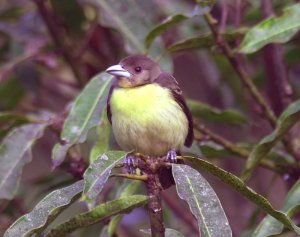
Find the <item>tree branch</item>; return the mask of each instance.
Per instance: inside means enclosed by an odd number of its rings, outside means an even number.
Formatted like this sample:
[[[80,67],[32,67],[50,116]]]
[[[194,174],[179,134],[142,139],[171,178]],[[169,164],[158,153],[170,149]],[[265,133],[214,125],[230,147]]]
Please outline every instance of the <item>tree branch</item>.
[[[284,62],[283,55],[283,49],[281,45],[277,44],[270,44],[265,46],[262,51],[263,55],[266,74],[267,82],[268,80],[269,94],[270,100],[272,104],[274,110],[277,115],[281,114],[284,108],[288,106],[292,101],[292,91],[291,86],[289,82],[288,75]],[[262,7],[264,14],[266,18],[274,15],[272,3],[270,0],[262,0]]]
[[[243,83],[246,87],[250,93],[253,99],[255,100],[262,110],[272,127],[275,127],[277,118],[271,109],[266,101],[260,93],[245,70],[242,65],[239,61],[237,56],[235,56],[233,51],[220,33],[219,34],[218,24],[215,18],[209,13],[204,13],[204,17],[210,28],[213,34],[216,43],[220,48],[223,52],[225,56],[228,60],[240,78]]]
[[[194,128],[199,131],[205,135],[209,136],[209,139],[224,147],[226,149],[234,154],[236,154],[239,158],[246,159],[247,159],[251,152],[246,149],[237,146],[233,143],[225,138],[213,132],[207,128],[202,124],[196,123],[194,123]],[[278,167],[272,162],[268,160],[260,160],[260,165],[270,170],[280,173],[282,173],[282,168]]]
[[[80,64],[73,56],[71,53],[72,52],[64,43],[63,36],[62,38],[59,30],[56,25],[53,21],[53,16],[50,11],[46,6],[45,3],[47,1],[41,0],[33,0],[35,3],[37,7],[41,17],[42,17],[46,25],[50,35],[54,43],[62,55],[65,60],[69,65],[73,73],[81,87],[85,85],[87,80],[86,79],[84,75],[81,67],[79,66]]]

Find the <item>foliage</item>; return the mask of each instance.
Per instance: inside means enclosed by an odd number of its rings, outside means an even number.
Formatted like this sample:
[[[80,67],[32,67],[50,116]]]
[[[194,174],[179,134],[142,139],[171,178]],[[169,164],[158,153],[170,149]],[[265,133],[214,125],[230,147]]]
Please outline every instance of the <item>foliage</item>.
[[[56,0],[10,1],[5,0],[0,9],[0,222],[0,236],[63,236],[74,231],[73,236],[138,236],[142,234],[156,236],[249,236],[258,237],[289,234],[300,235],[299,222],[300,184],[299,113],[300,109],[299,52],[300,4],[292,1],[267,0],[259,1],[184,1],[78,0],[65,2]],[[174,74],[184,92],[194,120],[194,140],[192,148],[184,149],[179,164],[163,164],[163,168],[156,170],[156,163],[149,157],[142,165],[143,155],[138,155],[137,168],[133,174],[126,173],[124,158],[132,151],[120,151],[111,133],[111,127],[106,115],[106,103],[113,80],[104,70],[129,54],[146,54],[160,64],[164,70]],[[176,185],[167,190],[161,190],[161,171],[171,170]],[[166,227],[165,234],[157,233],[157,221]],[[163,206],[165,220],[159,220],[157,214],[162,213],[161,198],[167,204]],[[273,200],[284,203],[280,211],[274,207]],[[144,181],[149,195],[142,195]],[[260,215],[267,215],[258,225]],[[151,230],[148,226],[148,214],[150,218]],[[247,182],[251,178],[251,187]],[[152,178],[156,181],[150,185]]]

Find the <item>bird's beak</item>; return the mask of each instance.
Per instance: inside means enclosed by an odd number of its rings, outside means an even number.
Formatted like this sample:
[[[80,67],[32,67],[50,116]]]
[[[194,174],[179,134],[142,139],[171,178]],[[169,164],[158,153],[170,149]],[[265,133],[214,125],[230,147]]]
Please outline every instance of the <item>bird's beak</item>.
[[[119,77],[123,77],[128,78],[130,77],[130,73],[126,70],[120,65],[114,65],[106,69],[106,72],[112,75]]]

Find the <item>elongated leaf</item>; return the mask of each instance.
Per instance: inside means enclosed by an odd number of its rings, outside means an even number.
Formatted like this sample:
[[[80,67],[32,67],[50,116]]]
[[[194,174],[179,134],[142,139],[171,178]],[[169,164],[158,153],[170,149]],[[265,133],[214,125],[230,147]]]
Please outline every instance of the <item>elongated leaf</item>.
[[[257,51],[264,46],[270,43],[284,43],[291,39],[298,31],[300,28],[300,3],[291,6],[285,9],[283,14],[278,17],[272,17],[263,21],[252,28],[246,35],[242,43],[239,51],[242,53],[252,53]]]
[[[108,202],[98,206],[88,212],[80,214],[61,224],[51,230],[47,237],[53,237],[64,236],[68,233],[70,233],[77,229],[91,225],[104,219],[118,214],[128,213],[135,208],[143,206],[147,203],[149,198],[143,195],[135,195],[131,196],[125,197],[119,199]]]
[[[183,40],[175,43],[168,47],[167,50],[169,52],[174,52],[191,49],[208,48],[209,48],[215,45],[215,43],[214,38],[210,32],[206,33],[204,33],[199,35],[199,36],[186,39]],[[240,29],[229,31],[221,34],[226,41],[232,41],[244,35],[248,30],[247,28],[240,28]]]
[[[66,118],[61,136],[61,140],[63,141],[63,144],[56,144],[52,152],[53,166],[56,167],[60,165],[63,161],[69,148],[75,144],[81,143],[85,141],[88,131],[93,127],[100,123],[102,113],[105,106],[112,78],[106,74],[103,73],[96,76],[88,83],[84,89],[76,99],[67,118]]]
[[[83,196],[83,200],[87,201],[88,202],[93,203],[98,195],[101,191],[108,178],[111,173],[112,168],[124,158],[126,154],[126,152],[120,151],[110,151],[108,152],[103,154],[94,161],[87,169],[84,174],[84,180],[85,182]]]
[[[185,156],[184,158],[187,163],[191,163],[193,167],[199,170],[203,169],[209,172],[228,185],[236,191],[254,203],[263,210],[270,215],[278,220],[291,230],[295,231],[298,234],[300,234],[300,228],[298,227],[292,222],[290,217],[284,213],[275,209],[274,208],[267,199],[260,195],[250,188],[239,178],[231,173],[224,170],[214,165],[209,162],[202,159],[191,157]]]
[[[144,42],[145,48],[147,50],[149,49],[152,43],[156,37],[157,37],[167,30],[180,23],[190,18],[190,16],[185,15],[181,14],[177,14],[179,15],[170,16],[167,18],[161,23],[155,26],[147,35]]]
[[[193,116],[198,117],[201,119],[213,122],[220,122],[236,124],[241,124],[246,122],[247,120],[245,116],[237,111],[229,109],[230,110],[221,110],[204,103],[197,101],[193,100],[189,100],[188,99],[187,104],[190,109]]]
[[[181,233],[173,229],[167,228],[165,230],[165,237],[183,237],[185,236]],[[140,231],[143,233],[150,235],[151,235],[151,229],[141,229]]]
[[[174,178],[176,185],[177,192],[180,198],[186,201],[189,206],[191,211],[196,218],[198,222],[199,229],[199,233],[203,236],[218,237],[228,237],[232,236],[231,228],[230,227],[226,216],[219,200],[217,196],[212,188],[206,180],[201,176],[199,172],[188,166],[184,165],[173,165],[172,170]]]
[[[5,137],[0,146],[0,199],[11,199],[15,196],[18,189],[21,176],[24,165],[30,162],[32,158],[31,153],[31,149],[36,140],[42,136],[45,128],[48,124],[28,124],[16,128],[13,130]]]
[[[266,237],[275,235],[279,234],[283,231],[284,227],[284,225],[280,222],[271,216],[269,215],[264,218],[256,229],[253,235],[253,237]],[[295,213],[295,210],[299,208],[300,204],[300,181],[298,181],[292,188],[288,193],[286,199],[284,203],[284,206],[282,211],[288,215],[289,217],[293,217]]]
[[[108,151],[109,150],[110,134],[111,130],[107,116],[107,114],[106,113],[102,113],[102,118],[100,123],[97,128],[98,137],[98,141],[97,142],[94,146],[91,151],[89,161],[90,159],[90,163],[94,162],[96,158],[97,158],[102,154]]]
[[[31,212],[19,218],[12,226],[8,228],[3,237],[27,237],[31,236],[35,233],[39,233],[47,227],[60,213],[77,199],[79,198],[79,196],[83,189],[83,181],[81,180],[69,186],[54,191],[49,194],[38,203]]]
[[[125,47],[127,52],[131,54],[141,54],[145,53],[144,50],[143,43],[147,34],[149,29],[153,28],[156,22],[158,15],[157,7],[153,1],[135,1],[133,5],[132,0],[100,0],[102,1],[94,0],[88,0],[101,6],[102,10],[99,15],[100,15],[101,24],[117,29],[121,33],[125,40]],[[163,55],[162,53],[164,48],[161,40],[159,40],[154,42],[148,55],[154,59],[160,58],[160,64],[165,71],[172,72],[172,63],[169,55]],[[159,57],[164,56],[161,58]]]
[[[266,157],[271,150],[276,144],[289,130],[293,125],[299,121],[300,117],[300,99],[290,105],[281,115],[278,120],[276,128],[271,134],[265,137],[260,141],[258,145],[254,147],[247,161],[245,170],[243,174],[243,180],[249,179],[254,169],[260,160]]]
[[[135,180],[135,181],[130,182],[130,184],[124,183],[127,185],[126,187],[121,194],[120,197],[126,197],[132,195],[137,191],[140,186],[141,182]],[[109,223],[108,228],[108,232],[109,236],[113,236],[116,230],[124,215],[118,215],[114,217],[113,217]]]

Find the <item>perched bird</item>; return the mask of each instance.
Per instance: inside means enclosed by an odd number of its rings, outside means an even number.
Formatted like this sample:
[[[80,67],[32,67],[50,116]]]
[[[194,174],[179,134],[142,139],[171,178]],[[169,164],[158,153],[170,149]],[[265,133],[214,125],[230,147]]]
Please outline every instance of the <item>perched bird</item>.
[[[107,103],[107,113],[109,121],[112,125],[113,133],[117,142],[121,148],[127,151],[132,151],[151,156],[166,156],[171,161],[176,160],[176,152],[184,145],[188,147],[191,146],[193,139],[193,126],[191,114],[182,95],[182,92],[173,76],[168,73],[162,71],[159,65],[146,56],[140,55],[132,55],[121,60],[119,64],[110,67],[105,71],[117,78],[116,82],[112,85]]]

